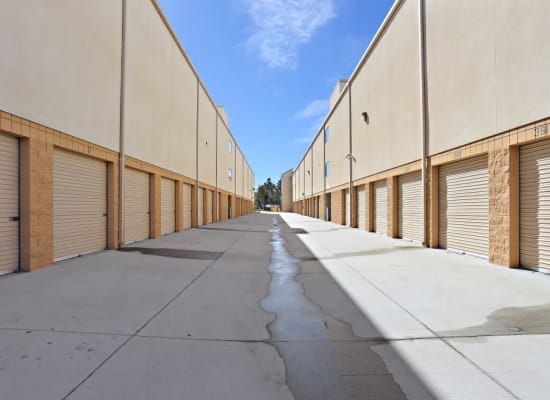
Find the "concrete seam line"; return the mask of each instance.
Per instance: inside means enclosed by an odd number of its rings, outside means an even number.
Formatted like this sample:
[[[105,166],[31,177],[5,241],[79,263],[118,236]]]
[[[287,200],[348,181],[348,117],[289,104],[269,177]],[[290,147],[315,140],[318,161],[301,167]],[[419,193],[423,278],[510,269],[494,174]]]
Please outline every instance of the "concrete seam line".
[[[486,371],[479,365],[469,358],[448,342],[448,339],[439,335],[411,312],[393,298],[378,286],[362,275],[352,266],[343,260],[339,260],[349,268],[363,280],[374,288],[396,305],[426,329],[434,335],[434,339],[440,340],[464,359],[481,372],[481,373],[498,386],[515,399],[520,400],[522,399],[502,383]],[[335,257],[331,251],[322,244],[320,246]]]
[[[235,339],[220,339],[210,338],[169,336],[147,335],[136,334],[135,337],[146,338],[152,338],[176,340],[189,340],[200,341],[223,342],[252,343],[334,343],[366,343],[375,342],[386,343],[410,341],[417,341],[465,339],[500,337],[523,336],[548,336],[548,333],[507,333],[505,334],[486,334],[470,335],[448,336],[414,336],[398,338],[388,338],[380,337],[360,338],[357,340],[325,340],[321,341],[300,339],[294,340]],[[108,336],[131,337],[133,335],[107,332],[82,331],[23,328],[18,328],[0,327],[0,331],[6,331],[36,333],[50,333],[104,336]],[[241,274],[247,274],[247,272],[238,272]]]
[[[451,349],[481,372],[485,376],[494,383],[515,399],[522,400],[518,396],[502,383],[490,374],[479,365],[469,358],[448,342],[448,339],[439,335],[411,312],[376,285],[359,273],[351,266],[344,261],[342,262],[351,269],[365,281],[404,311],[405,312],[434,335],[433,339],[440,340]]]
[[[446,339],[450,340],[457,339],[469,339],[499,337],[524,336],[548,336],[549,332],[542,332],[532,333],[528,332],[520,333],[515,333],[511,332],[509,333],[477,334],[452,336],[454,335],[432,336],[415,336],[390,338],[378,337],[363,338],[358,340],[327,340],[320,341],[299,339],[297,340],[272,340],[252,339],[248,340],[238,339],[224,339],[181,337],[176,336],[172,337],[166,336],[144,335],[136,334],[135,337],[150,338],[157,338],[183,340],[212,341],[226,341],[260,343],[264,342],[273,343],[323,343],[327,342],[332,343],[339,343],[343,342],[347,343],[378,342],[385,342],[389,343],[394,342],[418,340],[431,340]],[[0,327],[0,331],[9,331],[35,333],[51,333],[74,334],[79,334],[103,336],[112,336],[129,337],[133,335],[127,334],[107,332],[87,331],[63,330],[23,328]],[[249,272],[239,272],[239,274],[257,274]],[[217,270],[216,273],[226,273]]]
[[[129,334],[116,333],[104,332],[84,331],[62,330],[48,329],[18,328],[0,327],[0,331],[13,331],[17,332],[38,333],[51,333],[74,334],[94,335],[103,336],[112,336],[129,337],[133,335]]]
[[[156,312],[130,336],[109,355],[101,362],[83,379],[61,399],[66,400],[79,388],[87,381],[104,365],[128,343],[132,338],[137,337],[140,332],[155,318],[170,305],[201,277],[206,273],[208,269],[216,263],[220,259],[218,258],[206,266],[202,272],[201,272],[186,285],[163,306]],[[228,248],[224,252],[224,254],[240,240],[240,238]],[[241,235],[241,237],[245,235]]]

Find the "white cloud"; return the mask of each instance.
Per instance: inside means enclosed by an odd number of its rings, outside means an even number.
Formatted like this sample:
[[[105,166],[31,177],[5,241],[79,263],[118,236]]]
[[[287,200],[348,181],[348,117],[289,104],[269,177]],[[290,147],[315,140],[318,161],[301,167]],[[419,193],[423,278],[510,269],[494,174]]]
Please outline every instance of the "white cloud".
[[[313,140],[314,136],[312,135],[308,135],[310,136],[303,136],[296,139],[296,143],[302,144],[305,143],[309,143]]]
[[[329,110],[329,101],[325,99],[321,99],[319,100],[315,100],[311,102],[307,105],[300,111],[293,116],[293,119],[308,119],[326,115]]]
[[[306,143],[311,142],[320,129],[329,110],[330,106],[329,101],[325,99],[320,99],[312,101],[301,110],[292,116],[292,120],[304,120],[309,121],[309,126],[303,131],[302,135],[296,138],[296,143]]]
[[[311,143],[321,128],[325,118],[325,114],[321,115],[318,115],[312,122],[308,128],[303,131],[303,135],[296,139],[296,143]]]
[[[247,43],[249,48],[259,52],[259,57],[272,68],[293,69],[298,65],[298,49],[300,45],[308,43],[316,31],[334,17],[334,0],[248,0],[248,11],[254,24],[254,30]]]

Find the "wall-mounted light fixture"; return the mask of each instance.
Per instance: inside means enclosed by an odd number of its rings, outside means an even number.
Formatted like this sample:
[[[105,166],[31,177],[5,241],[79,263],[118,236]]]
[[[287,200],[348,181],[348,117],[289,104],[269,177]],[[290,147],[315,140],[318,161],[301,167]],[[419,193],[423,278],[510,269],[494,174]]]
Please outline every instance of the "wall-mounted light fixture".
[[[307,174],[310,175],[310,172],[312,171],[308,170],[307,169]]]
[[[362,114],[361,114],[363,119],[366,124],[369,124],[369,116],[367,112],[362,112]]]
[[[351,161],[356,162],[356,160],[354,156],[350,153],[348,153],[345,157],[346,159],[350,159]]]

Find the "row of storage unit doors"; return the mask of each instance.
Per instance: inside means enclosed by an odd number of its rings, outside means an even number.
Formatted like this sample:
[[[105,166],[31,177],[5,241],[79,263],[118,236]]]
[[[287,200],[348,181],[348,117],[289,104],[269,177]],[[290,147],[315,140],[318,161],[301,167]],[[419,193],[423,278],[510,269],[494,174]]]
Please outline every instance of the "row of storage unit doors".
[[[489,176],[487,155],[443,165],[439,168],[438,187],[438,217],[439,247],[485,257],[489,255]],[[519,227],[520,265],[531,268],[543,268],[550,269],[550,139],[522,146],[519,150],[520,161],[519,166]],[[419,171],[398,177],[397,199],[398,203],[398,237],[421,242],[423,238],[423,226],[424,214],[421,173]],[[388,189],[386,179],[373,183],[373,231],[386,235],[388,227]],[[366,190],[364,185],[357,188],[357,220],[359,229],[366,229]],[[350,223],[350,208],[349,191],[345,192],[346,215],[346,225]]]
[[[107,248],[108,212],[108,174],[106,162],[94,158],[55,148],[53,158],[53,180],[52,184],[53,204],[53,247],[54,261],[60,260],[101,250]],[[0,275],[18,270],[20,263],[20,153],[18,139],[7,135],[0,134]],[[150,174],[126,167],[125,174],[124,212],[125,242],[131,242],[150,238]],[[175,232],[176,210],[176,181],[164,178],[161,182],[161,234]],[[182,184],[183,215],[183,229],[190,228],[192,215],[192,185]],[[206,191],[207,203],[212,205],[213,191]],[[212,221],[213,207],[209,207],[206,217],[208,222]]]
[[[128,243],[143,240],[150,237],[150,175],[145,172],[129,168],[126,168],[125,175],[125,193],[124,222],[125,242]],[[161,231],[162,235],[174,232],[176,228],[176,181],[162,177],[161,182]],[[192,188],[190,184],[182,184],[184,230],[191,227],[192,207]]]

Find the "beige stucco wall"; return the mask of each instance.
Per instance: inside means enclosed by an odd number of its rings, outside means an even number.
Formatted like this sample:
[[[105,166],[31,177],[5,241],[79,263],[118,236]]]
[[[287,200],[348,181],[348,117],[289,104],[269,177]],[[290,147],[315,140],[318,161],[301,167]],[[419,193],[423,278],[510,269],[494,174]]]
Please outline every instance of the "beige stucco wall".
[[[311,146],[306,155],[304,161],[304,191],[306,197],[313,195],[312,189],[313,177],[313,164],[312,149]]]
[[[357,179],[408,163],[421,158],[421,146],[420,119],[421,115],[420,96],[418,44],[418,1],[408,0],[402,6],[381,39],[357,74],[351,85],[352,107],[352,132],[353,154],[356,160],[353,165],[353,179]],[[365,123],[362,116],[363,111],[369,114],[369,125]]]
[[[324,188],[324,141],[322,131],[316,138],[313,143],[312,149],[313,159],[313,193],[316,194],[323,192]]]
[[[306,187],[306,181],[305,177],[307,168],[306,169],[305,159],[301,162],[299,170],[300,191],[299,193],[300,199],[303,199],[306,193],[307,188]]]
[[[231,193],[235,193],[235,156],[236,146],[225,125],[223,124],[222,119],[218,117],[218,187],[222,190]],[[230,167],[233,171],[233,177],[230,181],[228,177],[228,170]],[[231,153],[229,152],[228,143],[231,139],[233,149]]]
[[[250,197],[251,190],[252,186],[250,184],[250,169],[245,159],[244,164],[244,168],[243,175],[244,173],[243,186],[243,197],[249,199]]]
[[[482,0],[474,2],[427,2],[427,28],[429,100],[430,114],[430,150],[432,154],[455,147],[546,117],[550,114],[550,80],[542,78],[550,72],[550,23],[550,2],[542,0],[528,1],[504,0],[496,2],[489,0]]]
[[[296,201],[302,200],[305,197],[301,194],[304,193],[304,161],[302,160],[296,169]]]
[[[119,114],[122,0],[97,0],[89,2],[77,2],[69,0],[2,1],[0,15],[0,36],[2,40],[0,46],[0,109],[44,125],[117,151],[119,139]]]
[[[341,80],[338,80],[334,88],[329,100],[330,108],[334,108],[335,105],[347,82],[347,80],[343,79],[339,79]]]
[[[199,88],[199,126],[198,155],[199,159],[198,176],[199,181],[215,186],[216,184],[216,126],[217,110],[208,97],[202,85]]]
[[[296,183],[297,181],[297,174],[296,176],[297,171],[294,171],[292,175],[292,200],[294,203],[297,199],[297,194],[298,192]]]
[[[327,190],[349,182],[349,162],[345,157],[349,152],[349,91],[346,91],[341,101],[338,103],[334,112],[329,119],[326,125],[330,130],[330,136],[329,140],[325,145],[325,161],[330,162],[330,175],[326,178]]]
[[[254,188],[255,188],[256,191],[255,174],[254,172],[251,168],[251,189]],[[254,193],[251,192],[251,200],[254,200]]]
[[[196,177],[196,141],[197,79],[150,0],[132,0],[127,3],[126,95],[126,154],[191,177]]]
[[[243,195],[243,181],[244,177],[243,173],[244,167],[244,161],[242,153],[239,148],[235,146],[234,151],[236,151],[236,162],[235,175],[236,193],[239,197]]]
[[[288,169],[281,177],[281,206],[282,210],[287,212],[292,211],[293,193],[293,171]]]
[[[550,69],[550,1],[544,0],[537,0],[526,2],[514,0],[503,0],[495,2],[496,40],[496,99],[497,131],[500,132],[550,116],[550,81],[548,77]]]
[[[229,126],[229,118],[224,106],[218,104],[217,109],[220,116],[227,126]]]

